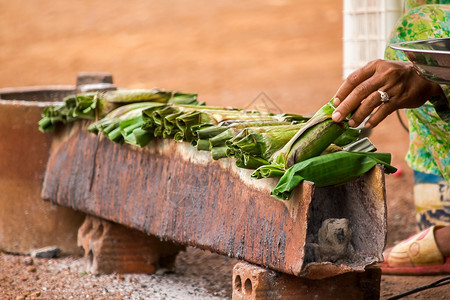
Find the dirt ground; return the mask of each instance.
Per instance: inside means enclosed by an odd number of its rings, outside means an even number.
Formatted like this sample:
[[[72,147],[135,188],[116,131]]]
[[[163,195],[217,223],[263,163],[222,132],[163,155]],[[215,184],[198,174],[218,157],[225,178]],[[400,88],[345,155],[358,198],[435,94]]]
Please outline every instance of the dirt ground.
[[[0,0],[0,87],[12,87],[38,85],[74,84],[77,73],[84,71],[102,71],[112,73],[117,86],[127,88],[149,88],[154,87],[199,93],[200,99],[212,105],[245,107],[263,92],[285,112],[312,113],[332,97],[342,81],[342,1],[271,0],[229,1],[222,0],[148,1],[140,0],[126,1],[110,0],[50,1]],[[79,298],[76,287],[83,290],[83,298],[140,298],[156,299],[177,298],[168,291],[155,290],[154,294],[131,295],[133,290],[148,290],[146,280],[155,277],[162,282],[180,274],[195,279],[208,278],[209,282],[191,281],[183,289],[191,291],[189,284],[205,286],[203,291],[192,291],[193,299],[220,297],[229,298],[231,294],[231,272],[233,260],[192,249],[180,256],[176,274],[143,276],[94,276],[80,272],[77,257],[35,262],[35,271],[24,264],[25,257],[0,254],[0,296],[5,299],[37,292],[36,297]],[[396,115],[392,115],[372,132],[371,139],[381,152],[393,153],[393,163],[403,171],[399,176],[387,176],[386,181],[388,208],[388,247],[415,232],[412,198],[412,174],[404,160],[408,142],[408,133],[401,127]],[[435,280],[441,277],[392,277],[383,277],[382,290],[383,298]],[[444,287],[411,296],[418,299],[449,299]],[[121,286],[125,281],[130,288],[123,293],[113,285]],[[54,292],[41,288],[47,284],[58,287]],[[109,282],[109,290],[101,289],[103,280]],[[210,268],[197,267],[204,261],[210,263]]]

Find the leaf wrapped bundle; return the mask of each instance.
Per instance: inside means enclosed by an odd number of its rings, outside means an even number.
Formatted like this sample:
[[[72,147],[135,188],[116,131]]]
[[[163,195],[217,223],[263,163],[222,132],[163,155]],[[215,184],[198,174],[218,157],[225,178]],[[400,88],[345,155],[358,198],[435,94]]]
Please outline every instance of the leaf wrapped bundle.
[[[299,123],[303,123],[308,121],[311,117],[302,115],[288,113],[285,113],[278,115],[280,120],[283,121]]]
[[[42,114],[42,119],[39,121],[38,126],[39,131],[46,132],[54,130],[57,124],[65,124],[72,121],[68,116],[70,115],[67,107],[63,103],[61,104],[45,107]]]
[[[179,113],[179,108],[175,106],[165,106],[160,109],[156,109],[151,111],[150,115],[148,110],[147,110],[143,113],[147,115],[151,118],[151,124],[152,122],[154,128],[153,129],[155,137],[162,137],[164,129],[164,121],[165,117],[171,115]],[[148,122],[145,127],[149,127]]]
[[[252,169],[255,169],[263,165],[269,164],[268,161],[274,153],[285,145],[297,132],[301,128],[302,124],[297,124],[295,125],[267,126],[268,127],[250,127],[243,130],[235,137],[227,142],[226,144],[228,148],[227,153],[227,157],[234,157],[237,159],[236,164],[241,167]]]
[[[262,127],[249,127],[244,129],[237,135],[233,138],[227,141],[226,145],[228,146],[230,157],[234,156],[237,153],[247,153],[253,155],[262,157],[266,159],[270,158],[274,152],[284,146],[297,132],[302,126],[300,123],[295,125],[266,126]]]
[[[311,158],[296,164],[287,170],[281,178],[275,188],[271,191],[271,195],[280,200],[287,200],[291,195],[294,188],[304,180],[312,181],[318,187],[337,185],[346,183],[354,179],[372,169],[376,164],[380,164],[384,166],[387,173],[392,173],[396,171],[394,167],[390,165],[391,159],[391,155],[387,153],[354,152],[341,151]]]
[[[121,144],[125,141],[132,143],[130,144],[140,145],[146,140],[150,141],[150,136],[143,137],[144,132],[137,130],[141,129],[144,122],[142,114],[142,111],[151,108],[164,107],[165,104],[154,102],[139,102],[122,106],[113,111],[100,120],[92,124],[88,127],[88,131],[95,134],[102,133],[109,139],[117,143]],[[136,139],[136,134],[140,134],[140,138]],[[148,134],[151,134],[151,131],[147,131]]]
[[[45,132],[53,130],[57,124],[64,124],[82,119],[93,120],[103,117],[114,109],[122,105],[137,102],[151,102],[168,103],[189,104],[194,105],[198,104],[197,99],[197,94],[189,94],[171,91],[162,91],[155,89],[146,90],[142,89],[134,90],[128,90],[124,89],[104,92],[92,92],[73,95],[64,98],[63,103],[59,103],[52,106],[48,106],[43,110],[42,117],[38,125],[40,131]]]
[[[114,125],[107,126],[108,130],[101,133],[105,134],[111,141],[121,144],[125,141],[130,142],[128,143],[136,144],[135,139],[133,132],[137,129],[140,129],[143,122],[142,119],[142,110],[146,108],[146,106],[140,108],[136,108],[122,115],[115,119]]]
[[[180,142],[183,141],[191,142],[193,140],[194,136],[191,128],[196,125],[203,124],[217,124],[217,120],[210,114],[206,111],[200,110],[198,111],[194,111],[184,114],[183,114],[176,118],[176,123],[178,130],[174,137],[175,140]]]
[[[98,98],[98,93],[85,93],[83,94],[71,95],[63,99],[63,102],[44,108],[42,115],[42,119],[38,122],[39,130],[42,132],[52,131],[57,124],[64,124],[78,120],[93,120],[99,116],[103,116],[113,109],[117,107],[116,105],[109,103]]]
[[[203,108],[177,118],[177,125],[180,130],[179,134],[175,135],[175,140],[180,141],[186,141],[191,142],[199,134],[194,132],[193,127],[202,124],[218,125],[221,122],[233,120],[253,120],[260,117],[264,120],[274,120],[269,116],[265,116],[261,115],[257,112],[252,112],[252,113],[241,111],[217,109],[203,109]],[[233,132],[236,130],[229,128],[228,137],[225,136],[224,132],[221,132],[222,136],[220,137],[227,139],[233,137]],[[215,144],[217,145],[222,144],[222,142]]]
[[[283,167],[286,169],[296,163],[318,155],[321,153],[343,133],[348,129],[347,121],[339,123],[334,122],[331,118],[331,115],[334,110],[331,99],[331,101],[318,110],[311,119],[309,119],[288,143],[274,154],[270,160],[271,164]]]
[[[333,143],[338,146],[342,147],[357,141],[360,138],[361,130],[353,128],[349,128],[341,134]]]
[[[167,137],[172,137],[177,141],[186,141],[191,142],[198,138],[197,137],[199,128],[205,128],[213,125],[217,125],[225,121],[227,122],[239,120],[240,121],[245,120],[263,122],[270,122],[277,121],[275,117],[267,114],[262,114],[258,112],[250,112],[234,109],[227,109],[219,107],[183,105],[179,106],[172,105],[171,108],[166,108],[167,112],[157,110],[153,112],[153,124],[162,128],[155,129],[155,133],[158,134],[162,133],[163,137],[165,131]],[[172,114],[168,114],[169,110]],[[184,114],[179,114],[181,112]]]
[[[224,158],[228,156],[228,148],[226,144],[227,141],[233,138],[237,135],[243,130],[239,128],[234,128],[230,127],[221,133],[213,137],[208,140],[209,146],[209,150],[211,151],[213,159],[218,160],[216,159]]]
[[[204,103],[199,103],[197,100],[198,95],[196,94],[188,93],[174,92],[172,98],[167,102],[170,103],[176,104],[193,105],[204,105]]]
[[[207,126],[202,125],[194,126],[191,129],[194,136],[194,139],[191,144],[199,150],[210,150],[211,146],[224,146],[227,140],[233,138],[244,129],[250,127],[263,127],[270,126],[289,125],[290,123],[285,121],[269,120],[235,120],[231,121],[223,121],[216,125],[207,124]],[[226,133],[222,133],[226,131]]]
[[[102,92],[100,98],[110,103],[119,103],[142,102],[155,102],[166,103],[172,96],[173,92],[169,91],[161,91],[157,89],[122,89],[118,90]]]
[[[145,123],[142,129],[147,129],[152,128],[154,132],[155,136],[160,136],[164,138],[173,138],[176,140],[180,141],[191,138],[190,137],[188,129],[193,125],[197,125],[202,122],[207,123],[211,123],[211,118],[206,114],[200,115],[199,108],[202,106],[193,106],[195,107],[171,104],[161,109],[152,109],[143,111],[143,116]]]
[[[175,135],[179,132],[179,128],[178,128],[176,123],[176,119],[184,114],[183,112],[175,112],[173,113],[165,116],[163,120],[162,129],[163,127],[162,136],[164,138],[174,138]]]
[[[372,152],[377,151],[375,147],[369,139],[367,137],[356,141],[344,147],[341,147],[334,144],[329,145],[320,155],[322,156],[328,154],[345,151],[350,152]],[[278,177],[282,176],[285,172],[285,168],[281,166],[268,164],[259,166],[252,174],[251,177],[257,179],[273,177]]]
[[[266,164],[257,168],[251,175],[252,178],[257,179],[267,178],[280,177],[285,173],[285,169],[282,167],[274,165]]]

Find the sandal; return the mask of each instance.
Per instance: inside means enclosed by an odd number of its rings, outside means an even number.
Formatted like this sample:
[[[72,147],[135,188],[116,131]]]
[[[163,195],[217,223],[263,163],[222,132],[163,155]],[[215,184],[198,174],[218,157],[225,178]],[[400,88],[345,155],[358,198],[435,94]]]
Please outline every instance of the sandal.
[[[427,275],[450,274],[450,257],[444,258],[436,243],[434,235],[434,230],[437,226],[432,226],[421,232],[406,239],[392,248],[386,250],[383,254],[384,258],[384,262],[378,265],[381,269],[383,274],[388,275]]]

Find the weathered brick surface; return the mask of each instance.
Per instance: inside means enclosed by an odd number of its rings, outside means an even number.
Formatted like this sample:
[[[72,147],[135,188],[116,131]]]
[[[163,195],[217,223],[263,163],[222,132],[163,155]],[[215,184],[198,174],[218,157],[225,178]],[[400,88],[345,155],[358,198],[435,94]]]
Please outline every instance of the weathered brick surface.
[[[233,270],[233,287],[232,300],[246,300],[281,299],[285,300],[294,299],[298,300],[315,299],[343,299],[347,300],[356,299],[366,300],[375,299],[379,299],[381,274],[380,269],[369,269],[364,272],[351,272],[336,276],[320,280],[311,280],[273,271],[247,263],[241,262],[236,264]]]
[[[172,269],[177,253],[185,247],[162,241],[156,237],[147,235],[139,231],[126,227],[122,225],[91,216],[87,216],[83,224],[79,229],[78,234],[78,244],[83,248],[86,261],[86,271],[94,274],[101,273],[153,273],[160,267]]]
[[[116,222],[155,236],[185,245],[195,246],[289,274],[317,279],[331,276],[354,270],[363,270],[365,266],[381,261],[386,231],[385,198],[383,172],[379,166],[356,180],[344,185],[316,189],[311,182],[303,182],[295,191],[291,201],[280,201],[270,196],[270,191],[277,182],[276,178],[255,180],[250,177],[251,171],[237,168],[233,159],[212,160],[208,152],[198,151],[187,143],[180,143],[166,139],[155,139],[147,147],[139,148],[126,145],[118,145],[104,138],[86,132],[87,123],[79,122],[56,133],[53,143],[43,187],[42,196],[57,204],[74,208],[83,212]],[[324,262],[306,251],[306,244],[317,244],[317,234],[323,221],[332,218],[346,218],[352,231],[351,250],[352,257],[347,257],[324,272],[311,264]]]

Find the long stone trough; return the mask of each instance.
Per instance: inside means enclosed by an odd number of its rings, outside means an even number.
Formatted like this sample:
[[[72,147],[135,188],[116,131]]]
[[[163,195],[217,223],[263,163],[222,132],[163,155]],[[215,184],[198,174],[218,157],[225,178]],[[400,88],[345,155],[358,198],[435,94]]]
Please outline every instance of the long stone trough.
[[[102,137],[87,133],[87,122],[79,122],[59,129],[54,133],[42,189],[42,197],[58,205],[68,207],[107,220],[112,221],[177,244],[197,247],[239,259],[280,272],[311,279],[320,279],[348,272],[363,271],[368,266],[381,260],[386,234],[386,212],[384,174],[382,168],[378,166],[366,174],[347,184],[333,187],[317,188],[310,182],[305,182],[297,187],[290,201],[280,201],[270,196],[270,190],[277,184],[275,179],[254,180],[250,177],[251,171],[237,168],[232,159],[212,160],[209,152],[200,152],[187,143],[180,143],[170,140],[155,139],[145,148],[116,144]],[[318,231],[324,221],[332,218],[347,219],[352,233],[346,255],[335,261],[325,261],[316,256],[312,246],[317,245]]]

